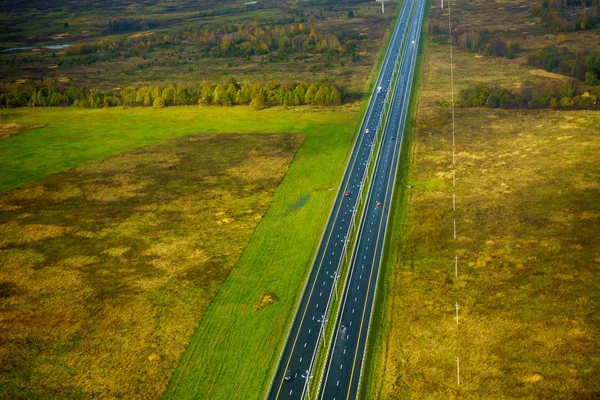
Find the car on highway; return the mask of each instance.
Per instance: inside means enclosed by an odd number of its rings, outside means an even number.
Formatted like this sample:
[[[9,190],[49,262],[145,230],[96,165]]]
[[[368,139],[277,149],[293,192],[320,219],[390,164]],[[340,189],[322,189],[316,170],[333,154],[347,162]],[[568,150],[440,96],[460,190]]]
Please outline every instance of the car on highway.
[[[348,189],[344,194],[345,197],[350,197],[351,193],[350,189],[349,191]]]
[[[368,127],[365,131],[366,134],[369,134],[369,130]]]
[[[381,206],[381,202],[379,201],[377,201],[376,206],[379,207]]]
[[[284,378],[286,381],[290,381],[297,377],[298,373],[293,371],[287,371],[287,372]]]

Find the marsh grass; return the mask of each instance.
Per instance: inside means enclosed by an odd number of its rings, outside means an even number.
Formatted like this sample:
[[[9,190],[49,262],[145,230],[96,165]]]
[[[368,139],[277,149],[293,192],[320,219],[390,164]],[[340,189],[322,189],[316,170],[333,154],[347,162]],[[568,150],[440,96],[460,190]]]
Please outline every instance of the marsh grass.
[[[593,112],[559,112],[547,110],[526,112],[456,109],[456,212],[452,212],[452,124],[449,108],[434,106],[437,99],[450,100],[449,47],[427,43],[410,170],[411,189],[404,224],[394,224],[387,268],[391,269],[386,281],[381,325],[374,348],[373,366],[364,398],[399,399],[418,398],[511,399],[515,398],[592,399],[600,394],[598,374],[598,332],[600,321],[596,311],[600,299],[598,294],[600,198],[599,115]],[[455,49],[455,91],[475,81],[517,86],[525,80],[565,78],[520,66],[519,61],[480,57]],[[461,385],[456,384],[456,357],[460,357]],[[432,6],[432,21],[447,22]],[[458,277],[454,277],[454,254],[458,255]],[[459,327],[455,320],[455,301],[459,304]],[[457,240],[453,240],[453,217],[457,222]],[[498,20],[508,17],[499,11]]]
[[[0,376],[1,398],[11,399],[59,396],[63,398],[156,398],[160,396],[196,325],[243,250],[256,226],[269,207],[273,194],[304,138],[298,135],[232,135],[194,135],[134,150],[59,173],[0,196],[0,313],[2,324],[0,343],[0,363],[3,367]]]

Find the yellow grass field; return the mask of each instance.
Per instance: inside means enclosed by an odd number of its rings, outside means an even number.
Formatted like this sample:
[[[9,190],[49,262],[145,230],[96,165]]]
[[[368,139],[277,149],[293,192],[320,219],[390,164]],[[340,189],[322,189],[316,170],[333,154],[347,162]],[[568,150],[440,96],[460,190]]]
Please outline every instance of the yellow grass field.
[[[381,328],[375,330],[363,399],[597,399],[600,395],[600,319],[599,315],[600,253],[600,116],[597,112],[503,111],[484,109],[456,109],[456,166],[452,165],[452,121],[450,108],[435,106],[437,100],[451,101],[449,45],[426,44],[411,158],[410,185],[405,213],[397,202],[381,289]],[[515,88],[527,80],[561,81],[567,78],[522,66],[522,60],[506,60],[461,51],[454,49],[455,94],[473,82],[487,82]],[[447,24],[447,16],[432,8],[431,23]],[[457,358],[460,366],[460,385],[457,381]]]

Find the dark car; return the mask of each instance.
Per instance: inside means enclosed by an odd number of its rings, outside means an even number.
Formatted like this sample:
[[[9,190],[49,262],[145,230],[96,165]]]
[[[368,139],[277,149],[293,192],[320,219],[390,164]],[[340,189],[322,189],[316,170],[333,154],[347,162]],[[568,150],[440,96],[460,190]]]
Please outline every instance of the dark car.
[[[286,381],[290,381],[297,377],[298,373],[297,372],[289,371],[288,371],[285,376],[284,378]]]
[[[345,197],[350,197],[351,193],[350,189],[349,191],[348,189],[344,194]]]

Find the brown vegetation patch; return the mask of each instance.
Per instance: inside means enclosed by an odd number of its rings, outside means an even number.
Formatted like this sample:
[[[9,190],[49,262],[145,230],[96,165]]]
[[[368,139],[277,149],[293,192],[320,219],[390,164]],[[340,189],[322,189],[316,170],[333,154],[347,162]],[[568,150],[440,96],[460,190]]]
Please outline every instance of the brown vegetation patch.
[[[264,308],[277,301],[279,299],[278,298],[275,294],[271,293],[267,293],[262,296],[260,300],[253,305],[253,309],[256,311],[260,310]]]
[[[12,136],[18,135],[26,132],[32,129],[41,128],[45,126],[44,124],[27,125],[23,125],[15,123],[8,123],[4,124],[0,124],[0,141],[7,139]]]

